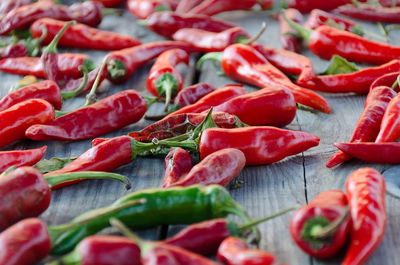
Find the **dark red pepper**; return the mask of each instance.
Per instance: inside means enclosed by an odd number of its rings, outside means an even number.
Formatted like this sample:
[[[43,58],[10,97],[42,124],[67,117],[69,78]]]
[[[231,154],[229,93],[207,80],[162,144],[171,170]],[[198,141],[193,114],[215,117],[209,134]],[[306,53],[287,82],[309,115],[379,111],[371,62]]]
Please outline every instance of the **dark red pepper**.
[[[164,161],[164,177],[162,187],[169,187],[183,177],[190,171],[193,166],[193,162],[190,153],[183,149],[179,147],[172,149],[167,155]]]
[[[12,10],[16,9],[19,7],[30,4],[33,2],[30,0],[2,0],[0,3],[0,16],[4,16],[5,15]]]
[[[367,4],[362,4],[360,3],[356,5],[352,4],[343,5],[336,8],[333,12],[337,13],[354,18],[363,20],[379,22],[386,23],[400,23],[400,7],[385,7]]]
[[[80,93],[86,92],[91,90],[91,89],[95,83],[95,82],[98,77],[98,85],[100,85],[106,78],[108,73],[106,68],[101,66],[98,66],[98,67],[90,72],[87,76],[87,81],[85,81],[86,77],[84,76],[80,78],[76,79],[70,79],[61,87],[62,93],[63,94],[67,94],[72,92],[73,91],[78,91]],[[85,86],[81,89],[79,87],[83,85]],[[103,72],[99,75],[100,70],[101,71]]]
[[[283,16],[279,14],[278,19],[280,26],[280,42],[284,50],[287,50],[292,51],[297,53],[300,51],[302,43],[302,39],[294,35],[298,33],[281,17]],[[297,9],[290,8],[283,11],[286,16],[297,23],[302,24],[304,19],[302,15]]]
[[[351,2],[350,0],[327,1],[313,0],[286,0],[285,2],[288,7],[296,9],[303,13],[307,13],[313,10],[314,9],[319,9],[327,11],[331,10],[337,7]]]
[[[127,0],[127,7],[130,13],[140,19],[146,19],[152,14],[158,11],[173,10],[177,7],[177,2],[173,0]]]
[[[360,160],[371,163],[377,163],[400,164],[400,143],[396,142],[377,143],[367,142],[356,142],[354,143],[334,143],[335,148],[336,147],[345,153]]]
[[[184,88],[180,91],[179,91],[174,100],[174,104],[183,107],[188,105],[193,104],[206,95],[216,90],[216,88],[209,84],[205,83],[200,83]]]
[[[22,57],[29,56],[29,54],[28,50],[24,44],[20,43],[15,43],[17,44],[12,44],[0,49],[0,59],[11,58]]]
[[[125,1],[123,0],[95,0],[103,4],[104,7],[115,7],[123,3]]]
[[[373,82],[370,87],[371,90],[376,88],[377,87],[382,86],[386,86],[391,87],[397,92],[399,92],[400,90],[400,84],[396,82],[399,76],[400,76],[400,72],[394,72],[392,73],[383,74]]]
[[[44,155],[47,149],[47,146],[42,146],[44,147],[33,149],[24,150],[6,151],[0,151],[0,162],[1,160],[0,169],[0,173],[4,172],[8,168],[13,166],[17,167],[24,166],[31,166],[39,162]]]
[[[193,14],[199,14],[211,16],[222,12],[237,10],[246,10],[250,9],[256,5],[258,1],[259,0],[243,0],[239,1],[233,0],[203,0],[203,1],[188,11],[188,13]]]

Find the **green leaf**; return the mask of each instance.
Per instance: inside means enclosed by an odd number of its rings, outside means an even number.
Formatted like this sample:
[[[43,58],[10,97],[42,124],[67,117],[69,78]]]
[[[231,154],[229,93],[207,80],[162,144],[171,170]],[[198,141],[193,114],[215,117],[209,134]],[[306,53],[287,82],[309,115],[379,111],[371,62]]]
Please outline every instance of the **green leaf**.
[[[64,168],[66,165],[70,163],[76,159],[76,157],[72,158],[57,158],[55,157],[48,160],[42,160],[37,163],[34,167],[38,170],[43,174],[57,170]]]
[[[344,58],[338,55],[334,55],[330,61],[330,62],[326,70],[322,73],[320,74],[325,75],[330,75],[341,74],[352,73],[361,69],[354,63],[348,61]]]

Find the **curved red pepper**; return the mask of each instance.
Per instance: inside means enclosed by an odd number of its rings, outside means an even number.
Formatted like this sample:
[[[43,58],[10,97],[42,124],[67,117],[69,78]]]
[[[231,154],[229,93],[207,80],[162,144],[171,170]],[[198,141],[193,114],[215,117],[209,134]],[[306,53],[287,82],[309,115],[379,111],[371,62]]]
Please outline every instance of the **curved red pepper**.
[[[378,7],[374,5],[366,4],[359,4],[355,5],[351,4],[346,4],[348,5],[343,5],[336,8],[333,12],[337,13],[354,18],[363,20],[379,22],[386,23],[400,23],[400,7]]]
[[[317,238],[315,234],[342,216],[346,210],[348,204],[346,196],[341,190],[329,190],[321,193],[317,196],[307,205],[296,211],[291,220],[290,225],[290,232],[292,237],[295,242],[303,251],[312,256],[323,259],[335,256],[344,245],[346,243],[350,226],[350,217],[345,218],[332,235],[328,236],[328,238]]]
[[[392,72],[394,73],[390,73],[384,74],[382,75],[373,82],[370,87],[370,90],[374,89],[377,87],[382,86],[386,86],[391,87],[397,92],[399,92],[400,90],[400,84],[397,83],[396,87],[392,87],[395,83],[397,79],[400,74],[400,72]]]
[[[258,1],[259,0],[243,0],[239,1],[233,0],[203,0],[203,1],[188,11],[188,13],[193,14],[199,14],[211,16],[219,13],[227,11],[240,10],[245,10],[250,9],[256,5]]]
[[[159,10],[174,10],[177,6],[177,2],[172,0],[127,0],[127,7],[130,13],[140,19],[146,19],[152,14],[158,11]]]
[[[319,9],[327,11],[331,10],[337,7],[351,2],[351,0],[344,0],[330,1],[310,0],[287,0],[285,1],[288,7],[297,9],[298,10],[303,13],[306,13],[311,11],[314,9]]]
[[[0,49],[0,59],[9,58],[15,58],[29,56],[29,53],[25,45],[21,43],[15,43],[17,44],[12,44]]]
[[[385,180],[379,172],[371,168],[363,168],[353,172],[348,178],[346,182],[346,191],[349,204],[350,212],[352,223],[350,230],[350,245],[343,261],[341,265],[358,265],[364,263],[378,246],[384,235],[386,220],[385,194],[386,190]]]
[[[357,34],[358,35],[362,35],[363,31],[362,26],[356,22],[352,20],[346,19],[335,15],[324,11],[319,9],[315,9],[311,11],[309,16],[305,24],[304,23],[304,28],[312,30],[316,29],[321,26],[326,25],[330,25],[331,23],[343,28],[344,30],[352,32]]]
[[[106,68],[104,68],[100,76],[99,74],[100,70],[101,72],[102,66],[98,66],[97,68],[93,70],[88,74],[87,81],[83,88],[80,92],[81,93],[85,92],[90,91],[94,84],[97,78],[99,78],[99,80],[98,87],[106,78],[108,73]],[[67,93],[71,91],[77,90],[85,81],[85,77],[80,77],[82,78],[75,79],[71,79],[69,80],[61,87],[62,93],[65,92]]]
[[[393,142],[397,140],[400,136],[400,130],[399,126],[400,122],[400,94],[398,94],[392,98],[387,107],[383,116],[378,136],[376,138],[375,142],[379,143],[380,142]],[[376,90],[376,88],[373,90],[372,91]]]
[[[278,18],[280,26],[280,42],[284,50],[287,50],[292,51],[297,53],[300,51],[302,43],[302,39],[293,35],[297,33],[296,31],[292,29],[290,25],[279,15]],[[287,17],[297,23],[302,24],[303,22],[303,17],[301,13],[296,9],[290,8],[291,9],[286,9],[283,11],[286,16]]]
[[[349,155],[356,158],[369,163],[396,164],[400,164],[400,143],[396,142],[377,143],[369,142],[357,142],[353,143],[334,143],[334,146]]]
[[[180,0],[178,5],[176,9],[176,12],[179,13],[188,13],[189,9],[190,10],[201,3],[204,0]]]
[[[246,165],[258,165],[274,163],[288,156],[297,154],[319,144],[319,138],[309,133],[297,131],[286,130],[268,126],[253,126],[249,127],[228,129],[220,128],[209,128],[204,131],[201,136],[199,147],[200,154],[202,159],[208,155],[218,150],[226,148],[234,148],[238,149],[244,153],[246,158]]]
[[[24,150],[6,151],[0,151],[0,162],[1,160],[0,169],[0,173],[4,172],[7,169],[13,166],[17,167],[24,166],[31,166],[39,162],[44,155],[47,149],[47,146],[42,146],[44,147],[33,149]]]
[[[167,155],[164,161],[164,177],[162,187],[165,188],[170,186],[186,175],[190,171],[193,166],[192,158],[189,152],[179,147],[172,149]]]
[[[206,95],[216,90],[216,88],[209,84],[205,83],[200,83],[184,88],[180,91],[179,91],[174,100],[174,104],[183,107],[188,105],[193,104]]]

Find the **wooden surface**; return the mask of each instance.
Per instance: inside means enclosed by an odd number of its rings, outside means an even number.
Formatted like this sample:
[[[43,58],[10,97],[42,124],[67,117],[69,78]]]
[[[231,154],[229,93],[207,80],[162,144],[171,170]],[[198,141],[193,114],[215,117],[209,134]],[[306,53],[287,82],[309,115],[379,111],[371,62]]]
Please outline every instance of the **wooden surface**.
[[[251,215],[256,218],[271,214],[288,207],[306,203],[322,191],[333,189],[344,189],[345,180],[352,171],[362,167],[373,167],[381,171],[389,167],[388,165],[367,164],[356,161],[352,161],[332,170],[325,167],[325,162],[337,150],[332,146],[332,142],[343,142],[349,139],[353,128],[363,108],[365,96],[349,95],[335,95],[323,94],[333,109],[330,115],[319,112],[299,110],[294,121],[287,128],[309,132],[321,138],[320,145],[305,152],[271,165],[246,167],[237,179],[245,181],[239,188],[230,190],[233,197],[248,210]],[[132,191],[125,191],[120,183],[105,181],[87,181],[52,192],[52,202],[50,207],[41,217],[49,224],[59,224],[67,222],[76,216],[89,210],[107,205],[129,192],[152,187],[159,187],[162,182],[163,172],[163,157],[139,158],[114,172],[128,175],[133,185]],[[312,259],[297,248],[289,234],[288,225],[291,213],[259,226],[262,236],[261,248],[276,254],[277,262],[295,265],[312,264],[340,264],[343,255],[329,261],[323,261]],[[388,218],[386,234],[381,244],[367,264],[400,264],[400,254],[398,250],[400,243],[400,211],[398,198],[386,195]],[[220,18],[233,22],[247,29],[253,34],[258,31],[262,21],[267,21],[269,27],[259,41],[263,44],[279,48],[278,24],[268,16],[268,12],[232,12],[219,15]],[[5,150],[36,148],[45,144],[49,147],[44,158],[78,156],[92,146],[89,140],[76,142],[37,142],[25,140],[8,146]],[[106,17],[99,28],[141,37],[143,43],[162,39],[162,38],[138,25],[132,15],[125,11],[123,17]],[[211,63],[206,63],[201,73],[195,71],[193,67],[196,58],[192,57],[192,67],[180,67],[184,73],[186,85],[198,82],[208,82],[215,86],[220,86],[233,81],[217,75]],[[103,82],[100,99],[125,89],[135,89],[142,92],[146,91],[145,82],[151,63],[138,70],[124,85],[113,85],[108,82]],[[140,232],[146,239],[160,239],[178,232],[178,227],[165,227]],[[7,89],[21,77],[0,73],[0,96],[6,95]],[[111,137],[125,134],[131,131],[138,130],[150,123],[142,119],[140,122],[104,136]],[[317,72],[323,70],[327,63],[315,57],[305,48],[303,52],[313,60]],[[86,52],[98,63],[106,52],[68,50],[74,52]],[[65,109],[73,109],[83,103],[84,97],[65,102]],[[373,24],[362,23],[369,30],[377,33],[377,27]],[[395,36],[397,32],[393,32],[390,43],[400,43],[400,38]],[[256,88],[245,86],[250,92]]]

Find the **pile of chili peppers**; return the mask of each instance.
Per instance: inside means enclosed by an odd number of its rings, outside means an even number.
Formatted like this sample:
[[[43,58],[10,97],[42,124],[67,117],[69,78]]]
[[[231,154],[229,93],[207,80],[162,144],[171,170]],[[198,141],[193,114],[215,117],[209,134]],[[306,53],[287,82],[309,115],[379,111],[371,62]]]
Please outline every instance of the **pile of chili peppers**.
[[[255,220],[233,199],[225,188],[237,178],[246,166],[268,165],[302,153],[318,145],[321,138],[308,132],[281,128],[292,123],[300,105],[313,109],[315,115],[328,115],[332,110],[327,100],[316,92],[367,94],[363,111],[348,143],[334,143],[338,150],[325,165],[330,168],[354,158],[377,163],[400,163],[400,120],[400,47],[367,39],[363,36],[381,37],[369,33],[355,21],[335,15],[339,14],[358,19],[388,23],[400,23],[400,2],[387,0],[362,2],[345,0],[336,1],[288,0],[284,10],[274,15],[280,26],[280,40],[283,50],[256,42],[266,27],[254,37],[244,28],[213,16],[223,12],[273,9],[273,0],[126,0],[127,9],[148,29],[168,39],[144,44],[138,38],[96,28],[105,15],[116,15],[124,0],[91,0],[64,6],[52,0],[3,0],[0,4],[0,35],[12,34],[12,41],[0,46],[0,70],[10,74],[33,75],[24,80],[0,100],[0,265],[29,265],[41,261],[49,255],[59,256],[50,264],[120,265],[129,264],[194,264],[217,265],[275,264],[275,255],[248,244],[260,241],[259,223],[288,212],[292,208]],[[346,181],[346,193],[336,190],[322,192],[307,205],[297,210],[288,226],[295,243],[307,254],[322,259],[334,257],[349,242],[343,265],[363,264],[372,254],[382,240],[386,226],[385,181],[379,172],[371,168],[362,168],[353,172]],[[135,160],[139,156],[165,156],[162,186],[130,193],[108,206],[84,213],[66,224],[49,226],[37,218],[50,206],[51,191],[89,179],[108,179],[122,181],[129,189],[130,181],[124,176],[110,172]],[[199,71],[207,59],[219,62],[224,74],[230,79],[255,86],[258,90],[249,92],[242,84],[227,84],[218,88],[205,82],[184,87],[184,70],[200,57],[192,53],[206,53],[196,64]],[[20,141],[75,141],[93,138],[92,147],[76,158],[41,161],[48,147],[14,151],[14,143]],[[155,58],[146,80],[147,94],[128,89],[98,100],[100,86],[105,79],[116,84],[126,82]],[[176,224],[189,224],[173,237],[154,242],[142,240],[126,226],[137,229]],[[315,55],[332,61],[327,71],[317,74],[311,60],[300,53],[304,42]],[[96,138],[140,121],[143,117],[157,121],[140,130],[109,138]],[[81,53],[59,53],[57,47],[107,51],[100,65],[96,66],[88,55]],[[86,95],[85,103],[77,109],[65,111],[64,101]],[[93,235],[112,225],[127,237]],[[165,105],[160,115],[147,114],[152,105],[161,102]],[[230,215],[238,216],[243,223],[233,223],[224,218]],[[374,64],[362,68],[352,62]],[[396,26],[381,27],[385,34]],[[204,256],[216,255],[218,263]],[[301,13],[311,12],[306,21]]]

